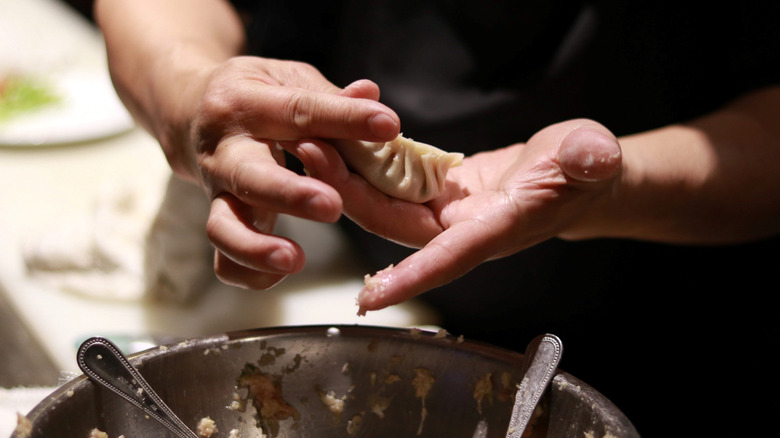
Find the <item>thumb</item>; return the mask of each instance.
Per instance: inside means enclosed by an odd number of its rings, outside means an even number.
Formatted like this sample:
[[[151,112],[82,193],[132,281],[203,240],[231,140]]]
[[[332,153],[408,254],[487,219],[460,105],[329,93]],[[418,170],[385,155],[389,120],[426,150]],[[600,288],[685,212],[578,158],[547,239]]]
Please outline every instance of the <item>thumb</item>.
[[[612,178],[618,174],[622,160],[622,151],[614,135],[601,125],[594,123],[580,126],[572,130],[562,139],[558,152],[558,160],[564,173],[571,178],[584,182],[591,182],[604,181]]]

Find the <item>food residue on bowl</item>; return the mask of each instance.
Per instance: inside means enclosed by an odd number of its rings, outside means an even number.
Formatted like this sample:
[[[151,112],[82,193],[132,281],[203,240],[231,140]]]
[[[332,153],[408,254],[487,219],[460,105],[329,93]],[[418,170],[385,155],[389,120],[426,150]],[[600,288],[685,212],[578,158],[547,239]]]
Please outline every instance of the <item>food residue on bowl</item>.
[[[199,420],[197,427],[197,431],[199,436],[206,438],[210,437],[214,434],[218,432],[217,426],[214,420],[209,417],[204,417]]]
[[[356,414],[348,421],[347,426],[347,433],[351,436],[356,435],[359,431],[363,423],[363,414]]]
[[[376,395],[370,398],[369,404],[371,411],[381,419],[385,417],[385,412],[389,407],[391,399],[389,398]]]
[[[245,405],[241,397],[238,393],[234,392],[232,396],[232,399],[230,403],[227,407],[229,409],[235,411],[243,411],[245,407]]]
[[[321,401],[329,411],[335,415],[338,420],[343,412],[345,403],[347,396],[337,397],[336,396],[334,391],[325,392],[320,390],[318,391]]]
[[[396,374],[389,374],[385,379],[385,383],[390,384],[395,383],[401,380],[400,376],[399,376]]]
[[[247,364],[238,380],[238,386],[248,388],[248,398],[254,406],[261,420],[269,429],[273,437],[278,433],[280,421],[292,418],[297,420],[300,416],[299,412],[284,399],[281,386],[281,377],[265,374],[258,368],[251,364]]]
[[[482,414],[483,399],[484,400],[487,398],[488,401],[492,401],[493,388],[492,379],[492,373],[487,373],[476,382],[474,391],[473,396],[477,403],[477,409],[478,413]]]
[[[419,435],[422,433],[424,422],[427,416],[426,399],[435,381],[435,379],[427,368],[415,368],[414,370],[415,376],[412,381],[412,384],[415,390],[415,396],[421,399],[421,418],[417,433]]]
[[[88,438],[108,438],[108,434],[96,428],[95,428],[91,430],[89,436],[88,434]]]
[[[502,388],[497,394],[497,398],[499,402],[513,401],[516,393],[517,385],[511,373],[503,372],[500,379],[501,380]]]

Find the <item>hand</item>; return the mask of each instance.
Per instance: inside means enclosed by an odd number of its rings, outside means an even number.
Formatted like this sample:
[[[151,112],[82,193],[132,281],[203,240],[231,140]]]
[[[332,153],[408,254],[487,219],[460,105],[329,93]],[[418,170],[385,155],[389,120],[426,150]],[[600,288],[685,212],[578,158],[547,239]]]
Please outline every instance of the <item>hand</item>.
[[[547,239],[569,233],[575,235],[588,226],[600,202],[609,197],[621,169],[621,150],[615,137],[603,126],[588,120],[573,120],[551,126],[534,135],[528,142],[465,158],[463,165],[449,171],[447,189],[440,197],[425,204],[413,204],[388,197],[369,186],[362,178],[349,172],[336,152],[324,142],[308,141],[289,146],[289,150],[301,159],[313,177],[318,178],[335,188],[342,196],[345,213],[363,228],[402,244],[423,248],[393,267],[379,272],[368,281],[358,298],[361,313],[399,303],[457,278],[483,262],[515,253]]]
[[[315,221],[332,222],[341,217],[342,199],[333,188],[317,180],[299,175],[284,168],[284,157],[277,142],[310,137],[333,137],[385,141],[395,137],[399,129],[398,116],[378,102],[378,87],[369,81],[359,81],[342,90],[329,82],[317,71],[307,64],[250,57],[234,58],[205,74],[196,75],[181,98],[175,114],[181,122],[166,128],[163,144],[172,166],[179,174],[200,181],[212,201],[207,226],[208,237],[216,249],[215,272],[223,282],[253,289],[267,289],[280,281],[288,274],[298,272],[304,266],[305,254],[296,242],[272,234],[277,214],[288,214]]]

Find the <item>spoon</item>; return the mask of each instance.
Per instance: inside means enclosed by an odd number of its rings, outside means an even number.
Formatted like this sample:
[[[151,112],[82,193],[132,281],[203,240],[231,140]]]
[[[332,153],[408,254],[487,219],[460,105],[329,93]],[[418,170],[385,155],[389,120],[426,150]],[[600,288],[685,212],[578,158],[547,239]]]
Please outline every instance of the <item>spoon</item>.
[[[183,423],[159,397],[122,352],[110,341],[101,337],[92,337],[83,342],[78,350],[77,361],[80,368],[92,381],[109,389],[140,409],[150,417],[155,419],[180,438],[199,438],[196,434]]]
[[[523,377],[516,394],[511,420],[505,438],[521,438],[541,397],[554,375],[562,354],[562,343],[557,336],[550,334],[545,334],[537,337],[530,342],[526,349],[523,373]]]

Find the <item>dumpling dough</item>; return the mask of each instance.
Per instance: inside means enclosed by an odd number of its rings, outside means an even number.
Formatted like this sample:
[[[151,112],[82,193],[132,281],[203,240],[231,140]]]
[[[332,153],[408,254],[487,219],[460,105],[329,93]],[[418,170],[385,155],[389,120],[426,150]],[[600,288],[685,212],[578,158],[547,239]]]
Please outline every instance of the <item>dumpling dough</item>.
[[[390,142],[370,142],[355,140],[335,140],[331,141],[349,167],[368,181],[373,186],[390,196],[415,203],[422,203],[437,197],[444,189],[446,175],[450,168],[461,165],[464,155],[460,153],[447,152],[430,145],[412,140],[400,135]]]

